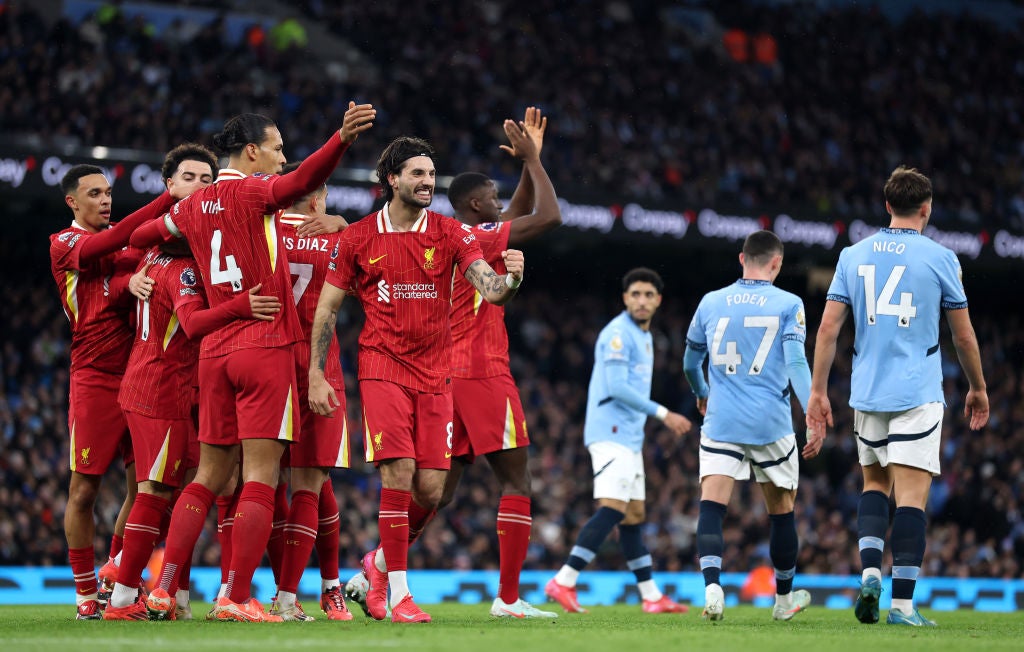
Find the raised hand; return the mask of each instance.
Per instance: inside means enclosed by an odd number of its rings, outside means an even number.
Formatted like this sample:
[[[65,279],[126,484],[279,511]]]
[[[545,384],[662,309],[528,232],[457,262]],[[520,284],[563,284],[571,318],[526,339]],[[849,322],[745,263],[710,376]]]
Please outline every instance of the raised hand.
[[[503,124],[504,131],[509,140],[510,145],[501,145],[500,148],[508,153],[512,156],[524,160],[536,159],[539,158],[539,153],[533,141],[528,134],[524,122],[517,123],[512,120],[505,120]]]
[[[525,259],[522,251],[513,249],[509,249],[501,252],[507,271],[507,274],[515,280],[517,285],[523,278],[525,266]]]
[[[364,104],[356,105],[354,101],[349,101],[349,107],[344,116],[342,126],[339,132],[340,137],[343,142],[350,143],[355,141],[361,133],[365,132],[373,126],[373,121],[376,116],[376,111],[371,104]]]
[[[281,309],[281,303],[275,296],[259,295],[258,293],[262,286],[261,282],[249,290],[249,301],[252,319],[267,321],[272,321],[274,317]]]
[[[526,132],[534,143],[539,158],[542,149],[544,137],[547,125],[547,117],[543,115],[538,107],[527,107],[523,123]]]

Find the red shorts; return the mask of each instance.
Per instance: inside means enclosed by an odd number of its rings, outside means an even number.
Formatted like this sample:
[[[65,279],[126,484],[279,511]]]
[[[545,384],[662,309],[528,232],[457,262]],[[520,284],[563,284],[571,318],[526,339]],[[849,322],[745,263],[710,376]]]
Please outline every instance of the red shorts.
[[[126,467],[133,462],[132,449],[126,420],[118,402],[118,396],[122,375],[108,373],[89,368],[80,368],[71,373],[68,415],[68,425],[70,436],[70,470],[87,475],[103,475],[117,456],[121,456]]]
[[[417,468],[448,470],[450,466],[452,435],[452,393],[435,394],[416,391],[394,383],[378,380],[361,380],[360,391],[364,416],[364,437],[367,462],[379,463],[384,460],[403,458],[416,459]]]
[[[453,456],[467,459],[470,463],[478,456],[497,451],[529,446],[529,441],[524,413],[513,377],[509,374],[480,379],[453,378],[454,432],[452,451]]]
[[[287,347],[271,348],[238,350],[216,358],[201,358],[199,362],[200,408],[199,442],[213,445],[234,445],[245,439],[278,439],[290,442],[298,440],[298,394],[292,350]]]
[[[308,388],[306,383],[300,383],[301,440],[290,447],[287,453],[287,467],[321,467],[350,468],[350,451],[349,434],[347,426],[347,408],[344,388],[333,387],[340,403],[332,417],[326,417],[315,414],[308,406]]]
[[[185,471],[189,466],[190,446],[198,447],[198,439],[192,419],[164,419],[150,417],[126,410],[124,414],[129,426],[136,462],[136,477],[139,482],[148,480],[175,487],[181,484]]]

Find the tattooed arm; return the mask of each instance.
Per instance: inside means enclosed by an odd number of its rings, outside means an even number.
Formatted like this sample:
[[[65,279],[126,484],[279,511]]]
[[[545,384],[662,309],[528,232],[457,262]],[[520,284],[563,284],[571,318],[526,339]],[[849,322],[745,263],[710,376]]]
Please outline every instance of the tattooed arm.
[[[347,292],[327,282],[323,286],[316,309],[312,328],[308,394],[310,408],[316,413],[323,416],[331,416],[340,403],[334,390],[326,380],[324,373],[330,344],[335,332],[338,311]]]
[[[485,260],[479,259],[471,263],[465,274],[466,279],[476,288],[484,299],[495,305],[502,305],[508,302],[515,294],[517,289],[522,282],[524,270],[524,258],[522,252],[514,249],[509,249],[502,252],[503,257],[508,273],[504,275],[497,274]]]

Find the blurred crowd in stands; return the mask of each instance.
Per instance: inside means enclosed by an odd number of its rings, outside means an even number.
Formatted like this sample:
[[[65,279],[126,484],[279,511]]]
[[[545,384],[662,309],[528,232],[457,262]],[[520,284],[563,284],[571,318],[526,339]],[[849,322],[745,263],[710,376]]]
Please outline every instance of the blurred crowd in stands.
[[[788,210],[812,216],[866,216],[881,200],[877,181],[902,162],[919,167],[934,178],[938,192],[933,221],[940,227],[1024,229],[1024,94],[1024,46],[1019,24],[914,10],[897,23],[866,2],[819,9],[818,3],[676,2],[653,0],[566,3],[454,0],[414,14],[401,3],[304,0],[274,29],[257,25],[234,42],[225,35],[223,16],[205,25],[180,19],[158,32],[141,17],[126,17],[116,2],[77,24],[63,18],[46,22],[26,3],[0,2],[0,136],[30,137],[40,147],[68,144],[165,150],[185,140],[208,141],[228,116],[241,111],[263,111],[281,124],[289,157],[300,158],[319,145],[339,122],[349,99],[372,102],[378,109],[378,124],[346,157],[346,164],[371,168],[383,144],[402,132],[426,137],[436,145],[442,174],[474,169],[513,183],[519,172],[497,149],[502,118],[520,116],[526,104],[541,106],[552,122],[544,157],[559,192],[633,198],[684,208],[734,206],[738,210]],[[300,23],[325,26],[370,64],[321,61]]]
[[[68,337],[66,323],[40,251],[30,255],[7,240],[0,245],[0,260],[23,271],[24,282],[0,284],[0,365],[3,387],[0,397],[0,564],[65,565],[67,558],[61,529],[68,474],[67,427]],[[992,405],[992,423],[979,433],[969,431],[961,414],[966,388],[951,348],[943,346],[948,408],[944,424],[943,473],[932,486],[926,570],[929,576],[1024,577],[1024,349],[1024,327],[1018,315],[1003,314],[989,297],[973,297],[972,310],[979,337]],[[534,530],[526,568],[553,569],[566,557],[579,529],[592,512],[590,460],[582,443],[582,422],[596,334],[621,308],[618,286],[575,280],[570,287],[536,276],[507,309],[513,371],[520,387],[533,446],[531,451],[534,503]],[[799,569],[802,573],[855,574],[860,571],[855,529],[860,480],[847,401],[852,331],[847,324],[830,387],[838,421],[821,457],[803,465],[797,512],[801,546]],[[649,515],[646,536],[658,570],[697,571],[695,537],[698,506],[697,431],[678,438],[651,422],[646,450]],[[409,555],[412,568],[498,568],[495,517],[499,488],[483,460],[468,469],[455,503],[441,513]],[[691,283],[666,287],[666,300],[653,325],[656,359],[653,397],[699,421],[680,367],[686,328],[700,295],[711,288]],[[377,541],[377,477],[362,461],[361,432],[353,432],[353,469],[333,474],[342,516],[341,567],[358,568],[361,555]],[[734,496],[726,524],[725,571],[746,571],[768,563],[768,519],[756,487],[747,482]],[[346,303],[339,318],[351,424],[361,423],[353,364],[361,315],[354,303]],[[99,555],[105,554],[123,491],[120,481],[103,483],[95,545]],[[212,518],[197,548],[197,564],[217,565],[219,555]],[[808,294],[804,287],[785,287],[805,296],[809,321],[808,355],[823,304],[822,293]],[[592,568],[621,569],[620,551],[613,541],[604,547]],[[802,434],[802,415],[796,410],[795,423]],[[643,260],[658,267],[671,261]]]

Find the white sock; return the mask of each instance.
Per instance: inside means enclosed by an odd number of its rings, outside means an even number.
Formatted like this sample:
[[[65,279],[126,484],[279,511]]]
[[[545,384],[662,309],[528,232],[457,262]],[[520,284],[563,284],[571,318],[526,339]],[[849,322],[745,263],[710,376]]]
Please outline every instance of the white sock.
[[[110,604],[115,607],[126,607],[135,602],[138,596],[138,587],[129,587],[120,583],[116,583],[110,598]]]
[[[866,581],[869,577],[873,577],[881,581],[881,570],[878,568],[865,568],[862,572],[862,583]]]
[[[176,606],[184,608],[189,606],[190,602],[190,595],[189,590],[185,589],[180,589],[176,591],[175,598]]]
[[[784,609],[790,609],[792,606],[792,592],[785,594],[776,594],[775,605]]]
[[[391,594],[390,599],[390,603],[393,608],[395,606],[410,593],[407,582],[407,571],[392,571],[388,573],[388,577]]]
[[[374,564],[377,570],[381,572],[387,572],[387,568],[382,546],[377,549],[374,559]]]
[[[914,610],[913,601],[912,599],[892,599],[891,604],[891,608],[899,611],[908,616],[912,615]]]
[[[76,591],[76,606],[79,606],[86,602],[90,600],[97,600],[99,595],[95,592],[85,595],[78,594]]]
[[[555,578],[555,582],[560,585],[566,587],[575,587],[580,571],[577,570],[567,565],[563,565],[556,575]]]
[[[277,595],[277,603],[281,609],[291,608],[295,605],[296,599],[296,594],[291,592],[279,591]]]
[[[114,564],[119,567],[122,559],[122,556],[123,550],[118,552],[116,556],[113,559]]]
[[[333,588],[340,586],[340,582],[339,578],[329,579],[322,579],[321,584],[321,592],[324,593]]]
[[[220,586],[217,596],[218,599],[222,597],[226,597],[227,595],[227,584],[223,582]]]
[[[643,600],[650,601],[659,601],[663,596],[662,591],[661,593],[653,579],[644,581],[638,582],[637,586]]]

